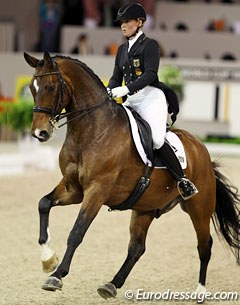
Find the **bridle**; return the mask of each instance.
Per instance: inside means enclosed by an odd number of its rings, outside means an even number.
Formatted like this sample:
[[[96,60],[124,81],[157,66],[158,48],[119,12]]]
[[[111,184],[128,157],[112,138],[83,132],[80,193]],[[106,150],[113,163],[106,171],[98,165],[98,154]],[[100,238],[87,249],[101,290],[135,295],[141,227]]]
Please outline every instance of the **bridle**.
[[[35,78],[40,78],[45,76],[54,75],[58,75],[58,87],[57,94],[55,100],[54,105],[52,109],[46,107],[38,106],[33,106],[33,112],[39,112],[48,114],[52,117],[55,117],[57,114],[57,109],[59,105],[60,107],[62,103],[63,95],[64,91],[67,91],[68,94],[70,98],[71,98],[69,89],[64,81],[60,71],[59,70],[58,65],[56,65],[57,69],[57,71],[48,72],[37,74],[36,73],[32,76]]]
[[[62,114],[57,113],[57,108],[62,106],[63,102],[63,95],[66,91],[70,101],[74,100],[75,102],[75,98],[74,96],[71,92],[69,88],[63,78],[58,66],[56,62],[55,61],[56,68],[57,66],[57,71],[47,72],[38,74],[34,73],[33,78],[38,78],[51,75],[58,75],[58,88],[57,93],[54,104],[52,109],[50,108],[39,106],[33,106],[33,112],[45,113],[50,115],[49,120],[49,121],[53,128],[59,129],[61,127],[65,125],[69,122],[77,118],[84,116],[84,115],[89,113],[99,107],[105,104],[111,98],[108,98],[102,102],[92,106],[84,108],[85,109],[77,109],[73,111],[65,113],[60,113]],[[77,114],[75,116],[60,125],[56,126],[57,123],[61,120],[68,117],[68,116],[73,114]]]

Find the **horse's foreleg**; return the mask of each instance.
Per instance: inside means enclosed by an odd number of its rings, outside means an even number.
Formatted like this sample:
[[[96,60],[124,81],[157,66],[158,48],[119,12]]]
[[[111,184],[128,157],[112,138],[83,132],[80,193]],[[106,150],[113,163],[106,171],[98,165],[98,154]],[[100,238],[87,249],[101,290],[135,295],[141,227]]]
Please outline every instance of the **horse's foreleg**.
[[[46,280],[42,287],[45,290],[53,291],[58,290],[62,288],[62,281],[61,279],[67,275],[69,271],[71,262],[76,249],[82,241],[85,234],[88,228],[95,217],[99,211],[102,205],[103,198],[98,194],[101,194],[101,190],[97,191],[97,187],[93,185],[89,189],[85,191],[84,195],[84,199],[79,213],[74,225],[69,235],[67,242],[67,248],[62,261],[55,272]]]
[[[41,246],[41,258],[43,270],[45,272],[49,272],[53,271],[56,267],[58,263],[58,259],[55,253],[50,247],[50,243],[49,222],[49,216],[50,210],[52,206],[52,201],[53,203],[52,197],[54,193],[54,190],[53,192],[43,197],[39,202],[39,208],[40,226],[40,230],[39,243]]]
[[[130,241],[128,249],[128,254],[126,259],[122,266],[115,276],[111,282],[99,287],[97,290],[100,296],[106,299],[111,297],[115,297],[117,293],[116,289],[122,287],[127,277],[136,263],[145,251],[145,242],[147,234],[148,229],[151,223],[154,218],[154,211],[148,212],[139,212],[133,211],[132,214],[130,226]]]
[[[78,203],[82,201],[82,197],[81,192],[70,192],[66,191],[63,179],[54,190],[50,193],[42,198],[39,202],[40,231],[39,242],[41,246],[41,257],[43,269],[44,272],[52,272],[56,268],[58,263],[58,259],[54,251],[50,247],[49,219],[49,215],[51,208],[57,205],[66,205],[71,204]]]

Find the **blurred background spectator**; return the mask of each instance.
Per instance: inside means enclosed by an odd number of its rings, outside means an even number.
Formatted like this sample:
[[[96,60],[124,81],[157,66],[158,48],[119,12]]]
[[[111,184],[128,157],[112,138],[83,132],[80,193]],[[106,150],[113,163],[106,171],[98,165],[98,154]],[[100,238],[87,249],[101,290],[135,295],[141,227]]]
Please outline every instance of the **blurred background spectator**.
[[[118,50],[119,45],[117,44],[119,43],[114,42],[110,42],[105,48],[104,54],[107,55],[116,55]]]
[[[39,41],[38,45],[37,50],[38,51],[58,52],[59,50],[60,35],[61,15],[61,10],[62,12],[60,0],[41,0],[39,7],[39,16],[40,26]]]
[[[83,33],[78,36],[76,44],[71,51],[72,54],[78,54],[85,55],[92,54],[93,52],[92,48],[89,46],[89,42],[88,35],[85,33]]]
[[[211,19],[207,25],[206,30],[211,31],[221,32],[225,31],[229,31],[229,29],[226,23],[225,18],[217,18],[215,19]]]
[[[143,5],[146,11],[147,16],[147,20],[144,27],[146,29],[150,29],[154,27],[154,8],[155,0],[140,0],[136,1],[132,0],[133,1],[121,0],[83,0],[83,8],[84,12],[83,25],[89,28],[94,28],[98,26],[116,26],[113,21],[116,19],[118,10],[124,3],[133,2],[137,2]]]

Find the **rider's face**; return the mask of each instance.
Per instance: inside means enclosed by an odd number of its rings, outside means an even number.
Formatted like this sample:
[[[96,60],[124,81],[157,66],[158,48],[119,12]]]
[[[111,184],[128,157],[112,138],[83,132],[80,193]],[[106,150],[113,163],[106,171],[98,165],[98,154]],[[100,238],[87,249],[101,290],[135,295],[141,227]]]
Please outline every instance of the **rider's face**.
[[[138,27],[142,25],[142,20],[138,19],[139,20],[132,19],[134,20],[125,20],[121,21],[121,28],[123,36],[127,38],[127,37],[131,37],[137,30]]]

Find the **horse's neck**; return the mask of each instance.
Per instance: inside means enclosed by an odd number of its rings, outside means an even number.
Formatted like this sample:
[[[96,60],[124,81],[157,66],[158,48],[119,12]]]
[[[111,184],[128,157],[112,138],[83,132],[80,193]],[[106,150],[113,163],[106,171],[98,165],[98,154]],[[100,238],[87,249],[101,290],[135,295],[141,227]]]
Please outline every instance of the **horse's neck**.
[[[106,100],[102,99],[93,103],[92,101],[86,102],[86,100],[83,107],[81,104],[81,100],[77,102],[75,101],[69,110],[69,112],[73,111],[73,114],[69,116],[68,121],[67,133],[67,137],[70,138],[79,139],[79,141],[89,143],[96,140],[99,141],[111,126],[114,125],[114,116],[115,118],[114,110],[110,102]],[[78,112],[79,109],[83,110]]]
[[[103,95],[107,97],[106,90],[104,90],[104,86],[95,74],[88,68],[83,64],[69,61],[69,66],[62,65],[62,70],[67,77],[70,83],[69,86],[72,90],[73,99],[70,108],[74,110],[87,108],[93,106],[103,99]]]
[[[118,124],[127,124],[123,112],[115,102],[109,101],[106,91],[101,83],[88,71],[81,67],[73,65],[71,70],[66,71],[66,73],[72,81],[71,87],[73,88],[73,98],[71,103],[68,108],[69,112],[79,111],[74,119],[75,114],[69,116],[68,120],[67,137],[77,139],[80,141],[88,143],[92,141],[98,141],[100,146],[100,142],[106,140],[106,137],[114,136],[113,130],[116,130],[116,126],[121,126]]]

